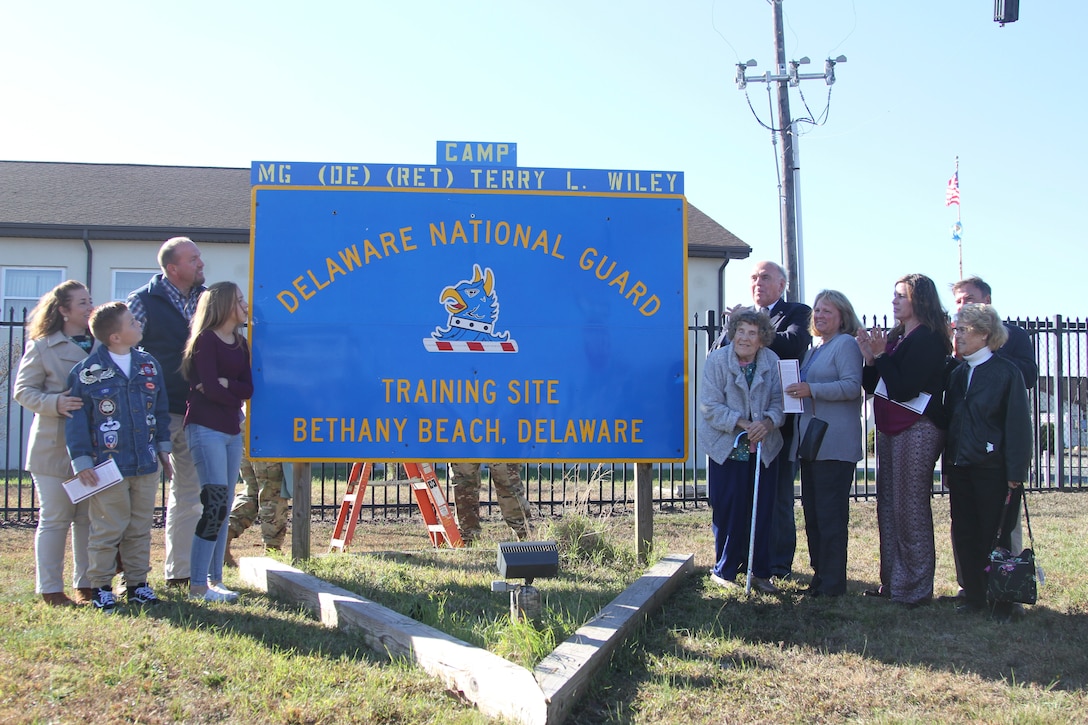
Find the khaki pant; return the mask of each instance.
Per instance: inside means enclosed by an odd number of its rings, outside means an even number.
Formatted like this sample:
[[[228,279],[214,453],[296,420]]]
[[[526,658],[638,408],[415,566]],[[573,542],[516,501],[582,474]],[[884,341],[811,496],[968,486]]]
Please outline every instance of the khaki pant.
[[[120,482],[94,495],[89,499],[90,529],[88,540],[89,563],[87,577],[90,587],[101,588],[110,586],[115,573],[118,553],[124,564],[126,581],[131,587],[147,582],[150,568],[151,531],[159,477],[157,473],[127,477]]]
[[[166,507],[165,538],[165,558],[164,575],[166,579],[182,579],[190,577],[190,556],[196,526],[203,512],[203,506],[200,499],[200,485],[184,428],[184,415],[171,413],[170,425],[172,449],[170,458],[174,471],[169,488],[169,496]],[[136,584],[140,581],[128,576],[128,562],[122,558],[125,564],[127,580]]]

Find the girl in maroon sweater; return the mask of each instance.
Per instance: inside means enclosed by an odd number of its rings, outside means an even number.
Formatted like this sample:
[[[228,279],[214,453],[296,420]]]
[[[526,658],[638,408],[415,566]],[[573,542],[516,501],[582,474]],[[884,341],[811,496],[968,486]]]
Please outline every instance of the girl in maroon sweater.
[[[182,359],[181,371],[190,385],[185,416],[185,430],[201,487],[202,515],[197,525],[191,552],[190,598],[216,602],[233,602],[238,595],[222,586],[222,572],[228,527],[224,525],[239,474],[242,451],[241,423],[243,402],[251,397],[253,388],[248,344],[238,330],[248,317],[248,305],[239,287],[231,282],[220,282],[210,286],[199,299]]]

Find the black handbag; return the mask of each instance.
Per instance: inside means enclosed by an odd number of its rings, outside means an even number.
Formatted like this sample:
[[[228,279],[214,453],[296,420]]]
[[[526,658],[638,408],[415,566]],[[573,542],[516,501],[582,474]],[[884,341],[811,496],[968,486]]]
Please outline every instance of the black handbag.
[[[798,446],[797,453],[798,458],[809,461],[816,460],[823,440],[828,428],[828,423],[821,419],[814,417],[808,422],[805,432]],[[815,414],[815,404],[813,399],[813,411]]]
[[[1030,546],[1017,555],[997,545],[1002,533],[1001,523],[998,529],[990,559],[987,590],[989,600],[996,602],[1035,604],[1037,600],[1037,569],[1034,552],[1034,542],[1031,528],[1026,496],[1023,500]],[[1011,488],[1007,495],[1001,521],[1005,521],[1005,514],[1010,504],[1012,493]]]

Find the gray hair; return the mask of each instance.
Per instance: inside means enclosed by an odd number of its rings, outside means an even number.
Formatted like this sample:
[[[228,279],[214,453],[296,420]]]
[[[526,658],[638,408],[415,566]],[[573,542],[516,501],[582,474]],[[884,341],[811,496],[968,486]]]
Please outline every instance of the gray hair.
[[[769,316],[765,313],[760,312],[752,307],[744,307],[738,309],[731,314],[728,320],[726,330],[726,337],[731,343],[739,326],[744,323],[754,325],[758,330],[761,343],[765,348],[774,342],[776,333],[770,322]]]
[[[993,306],[988,304],[969,304],[963,306],[956,316],[956,327],[975,331],[985,336],[987,345],[992,351],[996,351],[1004,345],[1008,338],[1008,333]]]

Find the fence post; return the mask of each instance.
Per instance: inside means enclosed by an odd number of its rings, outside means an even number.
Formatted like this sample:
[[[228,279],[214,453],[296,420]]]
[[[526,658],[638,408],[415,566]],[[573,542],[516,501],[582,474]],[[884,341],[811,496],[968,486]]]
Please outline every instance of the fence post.
[[[1062,383],[1065,369],[1063,357],[1064,348],[1062,315],[1055,315],[1055,329],[1056,373],[1055,398],[1058,420],[1055,426],[1055,444],[1057,463],[1057,484],[1059,491],[1065,488],[1065,474],[1064,457],[1065,443],[1063,410],[1066,396],[1063,392],[1063,387]]]

